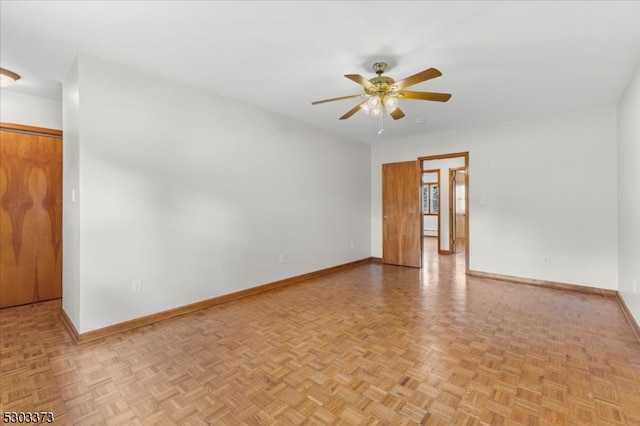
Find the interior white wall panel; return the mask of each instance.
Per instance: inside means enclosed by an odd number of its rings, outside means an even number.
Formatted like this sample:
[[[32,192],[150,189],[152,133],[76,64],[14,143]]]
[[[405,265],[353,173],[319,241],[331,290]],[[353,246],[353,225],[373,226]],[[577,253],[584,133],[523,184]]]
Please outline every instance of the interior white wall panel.
[[[618,255],[619,277],[619,291],[629,309],[640,325],[640,166],[640,65],[639,65],[619,105],[618,118],[618,184],[617,188],[618,202]]]
[[[410,160],[423,156],[469,151],[469,178],[470,270],[617,290],[617,195],[616,106],[610,106],[439,134],[389,143],[372,145],[372,256],[381,256],[381,163]]]
[[[60,101],[53,100],[24,94],[6,89],[0,89],[0,121],[7,123],[11,123],[60,130],[62,129],[62,106]]]
[[[370,257],[370,146],[332,136],[290,119],[81,53],[78,59],[78,122],[69,123],[78,134],[79,156],[67,168],[79,170],[79,250],[64,253],[70,257],[64,265],[78,268],[79,285],[71,291],[79,292],[80,315],[75,327],[85,332],[146,315],[360,259]],[[142,280],[142,293],[132,294],[132,281]]]

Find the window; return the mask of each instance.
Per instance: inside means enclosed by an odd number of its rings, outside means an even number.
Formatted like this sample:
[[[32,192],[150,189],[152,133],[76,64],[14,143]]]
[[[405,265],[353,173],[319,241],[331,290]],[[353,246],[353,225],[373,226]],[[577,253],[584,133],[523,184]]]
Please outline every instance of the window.
[[[422,203],[423,214],[428,215],[437,215],[439,212],[439,187],[438,180],[439,170],[431,170],[423,172]]]

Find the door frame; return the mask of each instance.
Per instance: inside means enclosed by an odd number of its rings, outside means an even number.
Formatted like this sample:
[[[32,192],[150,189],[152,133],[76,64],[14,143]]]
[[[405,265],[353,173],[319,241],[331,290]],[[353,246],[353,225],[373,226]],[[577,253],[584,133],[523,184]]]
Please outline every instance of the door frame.
[[[469,271],[470,245],[469,226],[471,213],[469,203],[469,184],[470,180],[469,167],[469,151],[459,152],[443,154],[417,157],[420,163],[420,169],[423,170],[425,161],[464,157],[464,168],[460,168],[465,170],[465,199],[466,215],[465,232],[466,236],[465,243],[465,274]],[[440,211],[438,219],[439,224],[438,227],[440,231],[440,215],[443,211]],[[440,247],[440,235],[438,238],[438,247]],[[421,257],[423,254],[423,250],[421,247]],[[438,196],[441,197],[441,190]],[[421,234],[423,231],[421,228]]]

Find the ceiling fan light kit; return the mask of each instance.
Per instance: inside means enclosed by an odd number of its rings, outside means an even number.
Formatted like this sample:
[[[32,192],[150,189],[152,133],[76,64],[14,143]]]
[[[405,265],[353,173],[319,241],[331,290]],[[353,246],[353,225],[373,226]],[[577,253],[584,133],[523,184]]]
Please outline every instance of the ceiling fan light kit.
[[[382,125],[383,107],[394,120],[402,119],[405,115],[399,107],[399,99],[408,99],[444,102],[450,100],[451,94],[445,93],[406,91],[402,90],[410,86],[441,76],[441,72],[434,68],[430,68],[396,82],[393,78],[382,75],[386,70],[387,64],[383,62],[375,62],[372,67],[377,76],[367,80],[359,74],[349,74],[344,76],[364,87],[364,93],[345,96],[312,102],[312,105],[347,99],[365,98],[360,103],[339,118],[341,120],[347,119],[360,110],[374,117],[380,117],[380,129],[378,133],[382,133]]]
[[[0,68],[0,86],[5,87],[11,84],[12,84],[21,78],[18,74],[9,70],[2,68]]]

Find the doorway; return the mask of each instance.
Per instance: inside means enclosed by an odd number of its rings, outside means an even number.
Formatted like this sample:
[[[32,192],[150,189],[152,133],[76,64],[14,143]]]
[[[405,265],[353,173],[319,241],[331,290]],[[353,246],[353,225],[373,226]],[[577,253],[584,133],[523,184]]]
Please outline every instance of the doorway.
[[[468,195],[469,191],[468,152],[462,152],[432,156],[420,157],[415,161],[382,164],[382,263],[422,268],[424,253],[425,238],[435,238],[424,236],[425,214],[425,206],[430,209],[429,213],[437,212],[437,255],[452,254],[450,234],[452,223],[456,222],[459,234],[455,240],[459,256],[458,263],[464,262],[465,274],[469,269],[469,222]],[[460,206],[456,209],[464,208],[464,217],[455,218],[450,200],[449,169],[456,170],[455,177],[463,184],[464,190],[457,191],[462,200],[454,200]],[[429,202],[424,202],[425,181],[424,172],[433,172],[435,169],[438,174],[437,179],[428,181]]]
[[[424,239],[430,239],[423,242],[423,248],[428,244],[432,247],[437,246],[437,255],[452,255],[458,258],[457,262],[465,262],[465,273],[469,268],[469,230],[468,191],[469,181],[468,164],[469,160],[468,152],[454,153],[422,157],[418,158],[423,173],[432,173],[436,170],[439,177],[438,191],[436,203],[438,207],[437,214],[437,245],[432,241],[435,237],[427,235],[430,227],[423,222],[422,230]],[[427,251],[423,249],[423,255],[433,256],[436,251],[432,250]],[[421,193],[424,194],[424,185]]]

